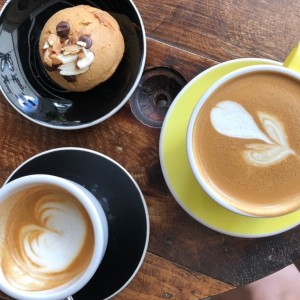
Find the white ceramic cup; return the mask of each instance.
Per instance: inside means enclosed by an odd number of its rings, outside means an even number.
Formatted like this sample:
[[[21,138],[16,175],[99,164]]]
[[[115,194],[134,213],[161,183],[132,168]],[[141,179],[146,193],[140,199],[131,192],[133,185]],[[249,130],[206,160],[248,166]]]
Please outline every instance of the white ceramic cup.
[[[36,174],[38,175],[30,175],[16,179],[4,185],[0,190],[0,207],[5,201],[9,202],[13,194],[23,190],[28,190],[32,187],[47,186],[58,188],[75,197],[78,202],[82,204],[91,222],[94,233],[94,242],[91,257],[85,269],[78,275],[70,281],[62,285],[49,289],[37,291],[28,291],[17,288],[10,283],[3,274],[3,265],[1,260],[0,275],[0,290],[12,297],[16,299],[33,300],[56,300],[63,299],[75,293],[85,286],[92,277],[98,268],[104,256],[106,250],[108,239],[108,226],[106,217],[103,209],[96,198],[85,188],[76,183],[66,179],[50,175]],[[77,224],[77,217],[71,227],[69,226],[71,234],[71,239],[69,245],[71,247],[73,238],[76,240],[79,236],[74,227],[74,235],[72,226]],[[69,222],[69,218],[54,219],[54,230],[62,228],[56,223],[60,221],[63,223]],[[51,228],[50,232],[53,228],[51,221],[46,224]],[[56,242],[55,238],[51,242]],[[41,238],[38,242],[42,242]],[[70,208],[68,206],[66,210]],[[49,262],[51,267],[51,262]]]
[[[186,141],[188,160],[190,164],[191,168],[196,179],[199,184],[210,197],[219,204],[225,208],[235,213],[247,216],[256,217],[265,217],[262,215],[258,215],[251,213],[246,212],[241,210],[234,206],[223,198],[221,194],[216,191],[207,181],[197,166],[195,154],[193,148],[193,133],[196,119],[204,104],[217,89],[224,84],[243,75],[249,74],[255,72],[273,72],[289,76],[299,81],[300,86],[300,74],[295,71],[283,66],[277,65],[256,65],[254,66],[244,67],[240,69],[234,71],[226,75],[218,80],[213,84],[208,89],[200,98],[193,110],[188,124]],[[281,214],[287,214],[285,212]],[[295,209],[296,211],[299,207]],[[267,217],[268,215],[264,216]]]

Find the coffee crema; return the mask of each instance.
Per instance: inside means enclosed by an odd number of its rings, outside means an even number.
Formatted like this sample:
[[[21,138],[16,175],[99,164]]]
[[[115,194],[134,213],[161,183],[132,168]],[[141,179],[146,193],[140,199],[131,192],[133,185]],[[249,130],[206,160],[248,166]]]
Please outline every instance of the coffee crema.
[[[193,149],[198,169],[212,190],[227,202],[237,209],[249,214],[267,216],[274,216],[287,213],[300,207],[300,117],[300,82],[292,77],[279,73],[267,71],[261,71],[241,75],[228,81],[215,90],[204,103],[197,117],[193,132]]]
[[[95,243],[92,223],[84,207],[74,196],[60,188],[48,184],[30,187],[17,192],[0,204],[0,221],[1,227],[0,232],[1,242],[0,261],[2,272],[9,283],[16,288],[25,291],[41,291],[51,289],[63,285],[76,278],[86,269],[91,260]]]

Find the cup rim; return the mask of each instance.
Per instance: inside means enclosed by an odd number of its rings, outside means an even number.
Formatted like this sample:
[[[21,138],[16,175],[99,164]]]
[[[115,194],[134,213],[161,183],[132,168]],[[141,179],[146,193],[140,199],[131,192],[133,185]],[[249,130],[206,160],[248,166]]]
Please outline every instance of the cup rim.
[[[279,65],[256,65],[243,67],[239,69],[233,71],[225,75],[213,83],[204,93],[199,99],[192,111],[192,113],[188,122],[187,131],[186,144],[187,156],[189,164],[195,178],[200,185],[207,194],[216,202],[220,205],[229,210],[235,213],[249,217],[269,217],[278,216],[290,213],[298,209],[295,209],[290,211],[272,215],[263,215],[265,214],[258,215],[241,210],[230,204],[221,198],[210,186],[203,178],[199,170],[196,165],[196,160],[194,156],[193,149],[193,130],[195,122],[200,111],[204,104],[213,92],[217,89],[222,85],[230,80],[246,74],[264,71],[276,72],[281,74],[285,74],[298,80],[300,80],[300,74],[293,70],[283,66]]]
[[[86,194],[85,188],[74,182],[68,179],[52,175],[42,174],[33,174],[24,176],[7,183],[0,190],[0,197],[6,198],[16,192],[15,189],[16,184],[22,185],[22,189],[32,186],[43,184],[51,184],[66,190],[77,198],[79,202],[83,205],[90,217],[93,227],[98,229],[94,231],[95,240],[94,251],[87,269],[81,274],[67,283],[51,289],[39,291],[28,291],[20,290],[12,286],[5,280],[0,280],[0,287],[3,292],[17,299],[32,300],[53,300],[62,299],[76,293],[87,284],[97,270],[104,256],[106,250],[108,239],[108,227],[105,213],[101,206],[95,208],[95,201],[99,201],[88,197],[95,197],[89,192]],[[98,213],[99,213],[102,219],[98,218]],[[3,274],[1,273],[1,277],[5,278]],[[49,291],[51,291],[51,295],[49,295]],[[90,199],[87,201],[84,199]]]

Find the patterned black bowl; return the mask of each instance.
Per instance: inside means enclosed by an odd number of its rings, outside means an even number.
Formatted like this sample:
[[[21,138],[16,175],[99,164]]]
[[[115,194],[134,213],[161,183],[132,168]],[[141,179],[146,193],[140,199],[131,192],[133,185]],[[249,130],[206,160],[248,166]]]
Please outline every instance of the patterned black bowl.
[[[10,0],[5,3],[0,15],[0,88],[7,101],[22,115],[34,122],[47,127],[59,129],[76,129],[88,127],[102,122],[118,111],[127,101],[134,91],[141,77],[145,65],[146,49],[146,40],[144,27],[139,12],[131,0],[114,1],[110,0],[67,0],[63,1],[53,0]],[[91,90],[79,93],[66,91],[53,82],[45,71],[39,56],[38,45],[40,33],[47,20],[59,9],[84,4],[96,7],[109,12],[119,23],[125,42],[125,51],[122,61],[114,74],[110,79]]]

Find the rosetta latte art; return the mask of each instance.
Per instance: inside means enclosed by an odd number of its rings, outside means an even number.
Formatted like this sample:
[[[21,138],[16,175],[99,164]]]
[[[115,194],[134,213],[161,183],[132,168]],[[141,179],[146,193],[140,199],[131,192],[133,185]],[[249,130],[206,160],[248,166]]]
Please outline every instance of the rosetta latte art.
[[[5,236],[1,251],[1,265],[2,271],[8,282],[18,289],[36,291],[49,289],[64,284],[80,275],[86,267],[91,258],[93,243],[93,238],[89,242],[89,236],[93,236],[93,230],[86,212],[84,209],[73,196],[61,190],[49,187],[32,190],[14,195],[14,198],[19,198],[10,209],[6,222]],[[9,199],[6,201],[11,201],[14,199]]]
[[[295,153],[289,146],[283,124],[273,116],[259,111],[257,114],[265,133],[258,127],[253,118],[241,105],[236,102],[229,100],[221,101],[211,110],[210,119],[215,130],[219,133],[226,136],[234,138],[260,140],[260,143],[253,142],[245,145],[245,149],[242,153],[244,160],[249,164],[258,167],[264,167],[273,165],[278,163],[286,158],[290,155],[295,155]]]

